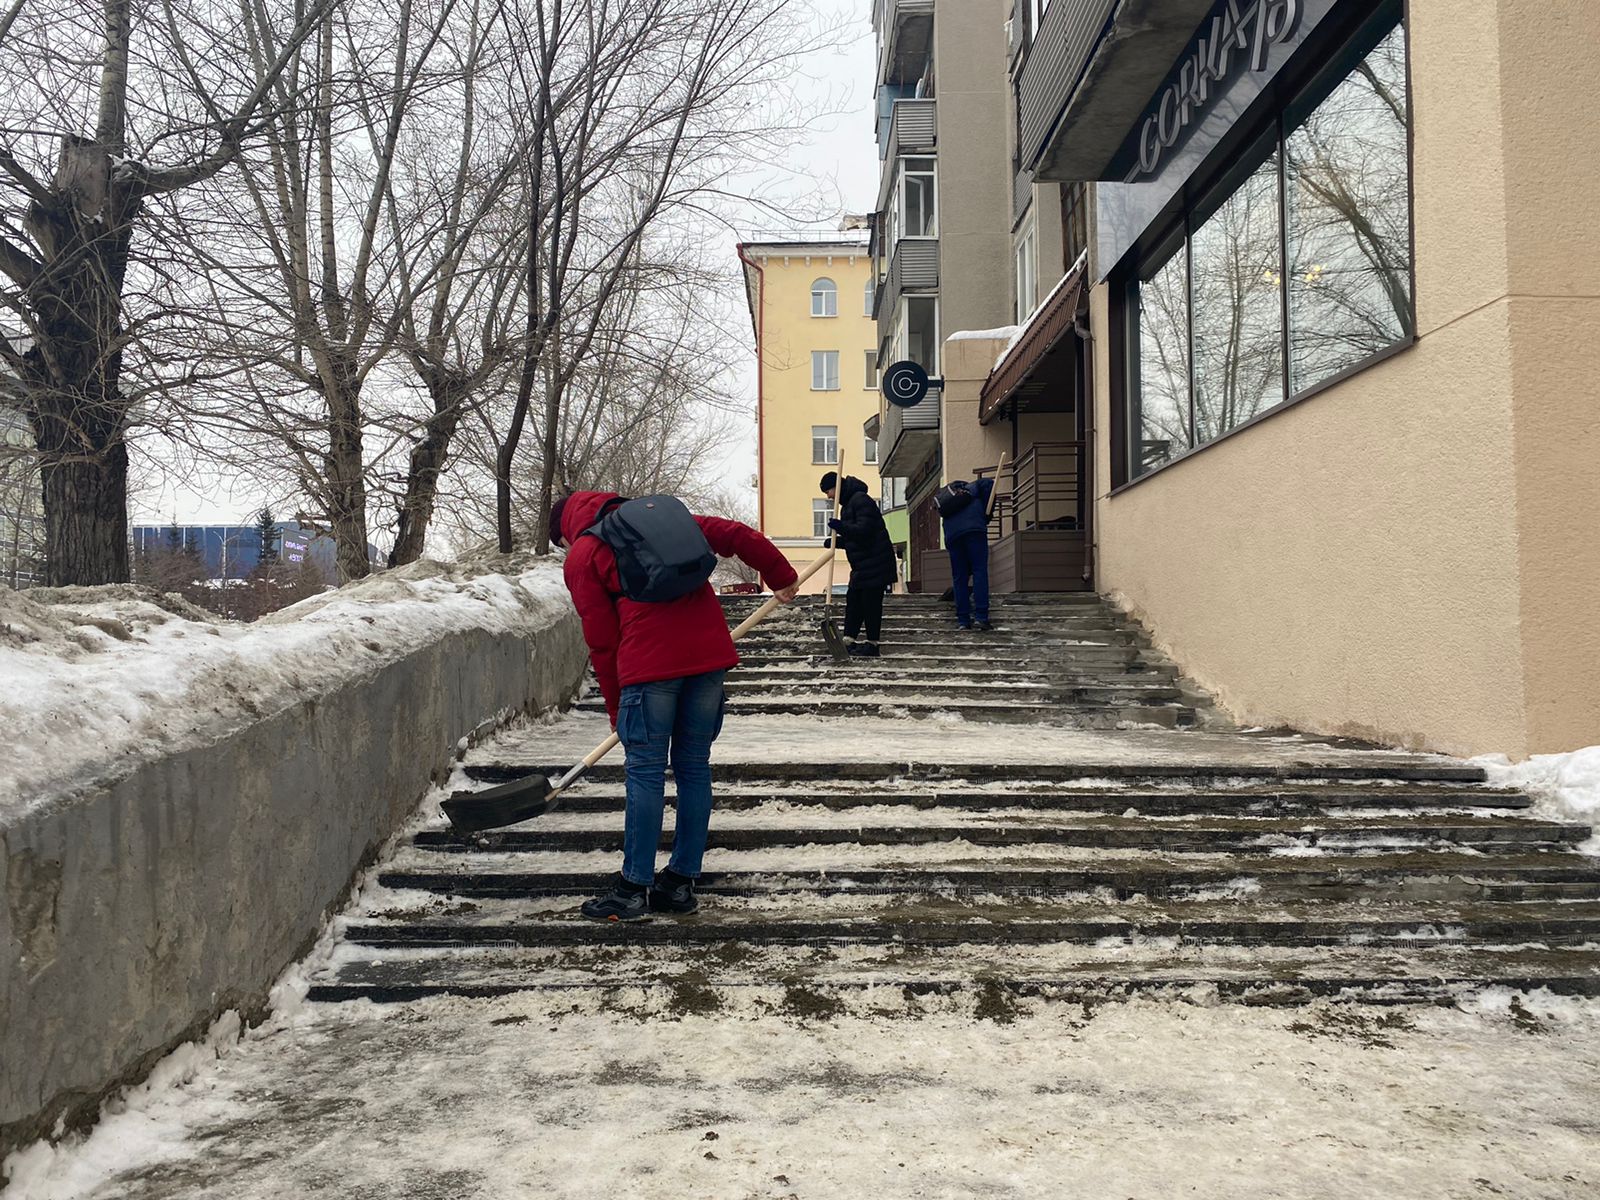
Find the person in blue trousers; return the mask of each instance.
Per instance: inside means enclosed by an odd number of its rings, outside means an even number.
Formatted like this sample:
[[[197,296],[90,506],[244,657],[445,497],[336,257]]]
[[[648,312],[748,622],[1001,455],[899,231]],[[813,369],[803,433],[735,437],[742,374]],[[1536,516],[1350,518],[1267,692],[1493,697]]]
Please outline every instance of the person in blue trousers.
[[[952,486],[966,489],[974,500],[943,520],[944,537],[950,559],[957,625],[963,629],[993,630],[990,618],[988,522],[989,501],[994,488],[994,479],[980,479],[974,482],[956,481]]]

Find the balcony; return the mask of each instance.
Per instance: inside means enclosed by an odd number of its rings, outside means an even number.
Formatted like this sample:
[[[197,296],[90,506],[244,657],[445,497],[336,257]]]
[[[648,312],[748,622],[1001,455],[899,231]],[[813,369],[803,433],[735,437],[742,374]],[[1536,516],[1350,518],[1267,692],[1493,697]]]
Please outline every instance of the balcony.
[[[893,247],[888,271],[882,283],[875,291],[872,317],[879,323],[881,334],[886,319],[897,311],[901,294],[935,292],[939,286],[939,243],[936,237],[910,237],[899,239]]]
[[[1113,156],[1202,20],[1213,8],[1213,0],[1057,0],[1047,9],[1017,79],[1019,161],[1032,169],[1036,180],[1086,181],[1104,178]]]
[[[885,476],[910,476],[916,473],[918,467],[938,450],[942,400],[942,390],[932,387],[922,401],[906,409],[883,402],[880,420],[880,449],[879,474]]]
[[[881,160],[893,161],[903,154],[931,154],[936,150],[937,134],[936,100],[929,98],[917,99],[900,99],[893,102],[887,119],[879,121],[879,148]]]
[[[875,0],[873,23],[878,36],[879,54],[879,82],[883,84],[914,84],[924,74],[931,51],[934,14],[934,0]]]

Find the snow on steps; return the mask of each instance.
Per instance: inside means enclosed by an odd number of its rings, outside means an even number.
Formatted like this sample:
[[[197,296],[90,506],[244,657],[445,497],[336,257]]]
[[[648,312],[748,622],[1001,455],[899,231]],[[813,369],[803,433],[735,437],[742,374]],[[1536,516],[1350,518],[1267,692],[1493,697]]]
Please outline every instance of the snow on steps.
[[[1493,984],[1600,995],[1600,862],[1573,851],[1589,826],[1529,811],[1531,799],[1516,786],[1489,786],[1480,765],[1258,734],[1149,728],[1194,691],[1096,596],[1008,598],[995,614],[1009,628],[992,636],[951,630],[949,606],[921,597],[890,601],[883,660],[837,663],[819,654],[816,600],[787,609],[744,655],[717,754],[718,805],[697,915],[616,927],[581,921],[575,905],[615,872],[621,842],[622,762],[603,762],[558,812],[517,828],[461,839],[439,824],[418,833],[380,873],[377,890],[349,920],[341,950],[313,983],[313,998],[399,1001],[434,994],[493,995],[524,990],[653,987],[692,991],[700,1005],[740,989],[786,986],[845,996],[888,984],[919,995],[968,987],[1080,999],[1201,987],[1254,1002],[1286,1003],[1349,993],[1368,999],[1428,1001]],[[537,770],[552,775],[605,730],[593,703],[561,725],[510,736],[473,754],[464,771],[475,788]],[[1138,711],[1140,729],[1096,732]],[[730,620],[754,606],[730,602]]]

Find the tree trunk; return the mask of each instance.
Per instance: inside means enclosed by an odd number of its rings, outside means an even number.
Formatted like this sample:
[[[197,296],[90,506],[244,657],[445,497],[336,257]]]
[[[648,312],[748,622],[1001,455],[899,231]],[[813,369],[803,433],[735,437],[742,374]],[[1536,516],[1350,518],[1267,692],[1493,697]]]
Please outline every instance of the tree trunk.
[[[420,559],[436,501],[439,478],[444,470],[451,442],[461,415],[460,404],[446,385],[438,390],[435,397],[435,414],[426,424],[423,439],[411,450],[406,488],[398,516],[395,545],[388,559],[390,567],[403,565]]]
[[[536,554],[546,554],[550,548],[548,526],[553,497],[554,483],[558,465],[561,406],[564,390],[561,374],[561,358],[556,340],[552,337],[552,361],[545,371],[545,429],[536,538]]]
[[[329,445],[324,461],[324,472],[327,483],[327,519],[336,542],[336,561],[340,583],[362,578],[370,573],[367,532],[362,430],[359,396],[351,379],[353,371],[340,371],[340,378],[327,397]]]
[[[25,221],[50,266],[31,283],[27,294],[35,315],[35,343],[24,356],[23,384],[41,470],[46,517],[46,577],[52,586],[128,582],[126,404],[119,387],[122,354],[121,293],[140,196],[134,186],[113,180],[108,148],[72,137],[63,141],[57,174],[47,196],[30,204]]]
[[[48,553],[46,579],[48,587],[129,581],[130,576],[128,535],[126,515],[127,459],[125,447],[119,442],[97,459],[50,464],[42,468]]]

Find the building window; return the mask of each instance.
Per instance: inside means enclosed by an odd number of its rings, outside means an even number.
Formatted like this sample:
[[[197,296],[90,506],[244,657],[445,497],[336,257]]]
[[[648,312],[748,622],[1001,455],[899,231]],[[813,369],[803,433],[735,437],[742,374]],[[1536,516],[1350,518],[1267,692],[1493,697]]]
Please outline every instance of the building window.
[[[835,350],[829,351],[815,351],[811,352],[812,376],[811,390],[827,391],[839,390],[839,352]]]
[[[863,315],[869,317],[873,314],[875,298],[875,280],[869,277],[864,286],[864,306]]]
[[[864,355],[864,388],[874,391],[879,386],[878,363],[878,352],[874,350],[865,350]]]
[[[937,237],[937,215],[935,158],[900,158],[894,197],[889,209],[885,243],[886,253],[892,255],[895,244],[903,238]]]
[[[833,515],[834,506],[833,501],[826,498],[818,498],[812,500],[813,532],[813,537],[820,539],[829,537],[830,533],[828,522]]]
[[[811,286],[811,314],[812,318],[827,317],[836,317],[838,313],[838,294],[837,287],[833,280],[824,277],[815,280]]]
[[[1070,269],[1088,247],[1088,185],[1081,182],[1060,184],[1061,191],[1064,257],[1064,269]]]
[[[930,376],[937,376],[939,369],[938,301],[936,297],[926,296],[902,297],[900,317],[893,334],[893,344],[897,361],[910,360],[922,366]]]
[[[1130,273],[1127,287],[1126,428],[1130,431],[1127,478],[1142,476],[1410,340],[1415,327],[1412,286],[1406,35],[1397,17],[1364,42],[1332,77],[1312,84],[1185,218],[1181,228]]]
[[[1036,227],[1034,218],[1029,217],[1015,249],[1014,276],[1015,280],[1014,319],[1017,323],[1023,322],[1032,312],[1037,302],[1037,278]]]
[[[812,426],[812,452],[814,465],[836,465],[838,461],[838,426]]]
[[[863,463],[867,465],[876,465],[878,461],[878,445],[875,439],[864,436]]]

